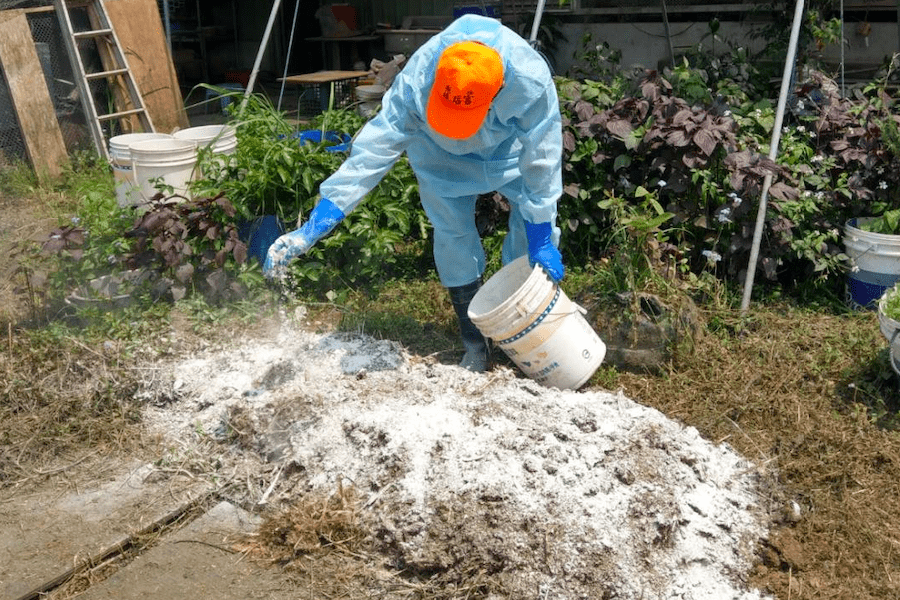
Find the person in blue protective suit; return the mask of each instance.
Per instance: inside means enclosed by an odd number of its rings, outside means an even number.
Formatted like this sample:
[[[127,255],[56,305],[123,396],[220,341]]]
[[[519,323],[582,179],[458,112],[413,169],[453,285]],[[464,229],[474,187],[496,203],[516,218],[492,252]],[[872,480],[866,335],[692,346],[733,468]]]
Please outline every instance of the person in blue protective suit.
[[[388,171],[404,151],[416,175],[422,205],[434,229],[434,259],[441,282],[447,288],[459,322],[465,352],[460,366],[479,372],[490,368],[490,347],[468,316],[468,305],[482,284],[486,256],[474,221],[477,195],[497,191],[510,202],[509,229],[501,250],[504,265],[527,253],[532,264],[540,264],[555,282],[563,277],[564,269],[558,248],[557,201],[562,191],[562,125],[555,84],[544,58],[516,33],[495,19],[465,14],[430,39],[412,55],[383,97],[381,111],[359,131],[346,162],[320,186],[320,199],[302,227],[277,239],[268,252],[263,271],[271,277],[280,275],[289,261],[306,252],[347,216]]]

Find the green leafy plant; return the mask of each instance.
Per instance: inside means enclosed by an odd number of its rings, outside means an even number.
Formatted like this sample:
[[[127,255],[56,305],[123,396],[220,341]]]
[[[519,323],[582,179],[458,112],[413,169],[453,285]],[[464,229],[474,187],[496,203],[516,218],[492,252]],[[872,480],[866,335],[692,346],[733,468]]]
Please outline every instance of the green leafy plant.
[[[310,250],[306,257],[293,263],[293,274],[301,281],[316,281],[328,288],[338,281],[345,283],[390,279],[404,259],[401,250],[411,250],[420,256],[424,250],[421,243],[426,240],[430,231],[430,225],[419,202],[417,180],[405,156],[397,162],[382,180],[337,228]]]
[[[335,152],[328,152],[325,144],[300,142],[294,126],[271,103],[266,96],[250,95],[242,106],[233,122],[238,144],[231,156],[211,155],[197,163],[204,178],[192,183],[192,192],[195,197],[223,195],[233,203],[239,217],[248,220],[267,215],[275,215],[285,222],[296,222],[298,216],[309,211],[315,203],[318,185],[340,165],[345,155]]]
[[[885,231],[893,226],[891,213],[900,203],[900,124],[891,95],[885,92],[893,67],[893,60],[877,80],[844,98],[826,74],[810,70],[794,89],[785,116],[776,160],[767,158],[775,120],[774,99],[767,95],[772,89],[754,86],[759,74],[746,50],[722,43],[730,51],[721,57],[691,51],[676,67],[660,72],[648,71],[630,81],[612,74],[601,59],[610,52],[600,46],[588,48],[584,64],[598,63],[597,77],[586,71],[582,80],[556,79],[564,121],[564,193],[559,206],[563,250],[571,264],[583,264],[604,256],[620,223],[615,213],[600,207],[596,199],[610,194],[638,206],[634,191],[640,187],[659,191],[659,204],[674,215],[667,237],[685,277],[711,270],[725,279],[739,277],[747,266],[755,228],[755,207],[767,177],[771,177],[759,261],[766,283],[802,286],[841,286],[847,258],[842,249],[842,225],[852,216],[884,216]]]
[[[886,210],[882,215],[857,222],[859,229],[869,232],[890,235],[900,235],[900,209]]]
[[[879,308],[883,313],[885,315],[891,319],[900,322],[900,286],[896,285],[887,290],[882,297],[879,303]]]
[[[633,193],[633,200],[629,202],[609,191],[605,193],[605,198],[597,203],[599,208],[611,212],[615,225],[612,232],[612,250],[609,254],[610,272],[613,276],[610,292],[619,293],[627,293],[647,289],[660,273],[658,266],[663,263],[671,247],[666,242],[667,238],[662,226],[674,219],[675,215],[666,211],[658,200],[658,191],[650,191],[642,186],[637,186]]]

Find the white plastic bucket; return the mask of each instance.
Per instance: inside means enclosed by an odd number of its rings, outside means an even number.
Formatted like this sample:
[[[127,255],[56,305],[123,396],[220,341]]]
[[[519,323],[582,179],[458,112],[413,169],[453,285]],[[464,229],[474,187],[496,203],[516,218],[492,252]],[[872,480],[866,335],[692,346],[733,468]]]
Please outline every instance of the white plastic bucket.
[[[355,88],[357,100],[361,103],[358,106],[358,113],[364,117],[368,117],[374,114],[378,107],[385,92],[385,87],[376,83],[371,85],[360,85]]]
[[[866,231],[858,227],[872,220],[872,218],[850,219],[845,225],[844,238],[846,253],[850,260],[851,270],[847,281],[848,300],[851,305],[857,307],[874,308],[879,298],[900,279],[900,235],[881,234]]]
[[[176,139],[196,141],[199,150],[209,146],[213,153],[228,155],[233,154],[237,146],[237,139],[234,127],[227,125],[208,125],[192,127],[177,131],[173,135]]]
[[[158,179],[166,185],[171,186],[174,194],[188,197],[187,188],[194,175],[194,170],[197,160],[197,143],[192,140],[181,140],[173,137],[169,139],[149,140],[130,144],[136,186],[140,189],[143,204],[158,193],[155,183]]]
[[[540,266],[531,267],[527,256],[523,256],[505,266],[485,283],[470,303],[468,315],[484,336],[492,339],[526,375],[545,386],[563,389],[577,389],[586,382],[601,364],[606,352],[605,345],[583,316],[584,310],[570,300],[558,285],[554,283]]]
[[[172,139],[173,136],[162,133],[131,133],[114,136],[109,139],[109,153],[111,165],[113,169],[114,180],[117,202],[120,207],[134,206],[141,203],[140,198],[140,192],[134,178],[130,144],[141,141],[160,139]]]

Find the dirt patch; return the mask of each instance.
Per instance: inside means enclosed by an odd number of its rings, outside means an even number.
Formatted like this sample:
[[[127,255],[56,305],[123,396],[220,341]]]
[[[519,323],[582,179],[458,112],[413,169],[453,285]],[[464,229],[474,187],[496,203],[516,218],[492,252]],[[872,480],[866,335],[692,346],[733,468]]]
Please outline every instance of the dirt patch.
[[[751,599],[761,595],[746,585],[757,545],[767,532],[768,517],[756,489],[755,466],[725,446],[708,443],[692,428],[683,426],[619,394],[595,391],[581,393],[543,388],[503,367],[489,374],[476,374],[406,355],[397,344],[360,335],[312,333],[289,323],[270,339],[232,340],[228,347],[165,365],[169,378],[157,378],[144,392],[146,426],[177,444],[177,456],[215,453],[219,471],[270,473],[268,485],[247,486],[244,503],[278,505],[352,486],[360,496],[359,523],[385,562],[415,578],[441,574],[446,581],[464,582],[476,572],[490,577],[489,591],[513,597]]]

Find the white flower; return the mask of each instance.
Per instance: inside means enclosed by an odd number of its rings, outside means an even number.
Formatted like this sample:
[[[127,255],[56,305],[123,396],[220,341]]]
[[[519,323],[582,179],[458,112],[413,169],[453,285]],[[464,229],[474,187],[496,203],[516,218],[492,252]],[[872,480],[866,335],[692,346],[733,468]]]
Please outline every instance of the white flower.
[[[76,226],[79,225],[80,221],[80,218],[76,216],[73,216],[71,219],[72,224]]]
[[[709,262],[714,263],[720,261],[723,257],[718,253],[711,250],[703,250],[702,255],[706,257]]]
[[[657,184],[658,187],[662,188],[666,186],[667,184],[668,183],[664,180],[660,179]]]
[[[732,201],[735,207],[740,205],[742,202],[742,198],[738,196],[736,192],[732,192],[728,194],[728,196]]]
[[[885,169],[883,165],[877,167],[876,172],[880,175],[882,175],[884,173]]]
[[[723,207],[718,213],[717,218],[718,222],[723,224],[732,222],[729,216],[731,213],[731,209],[727,207]]]
[[[723,114],[723,116],[728,117],[732,115],[732,112],[729,110],[725,110]]]
[[[790,130],[789,129],[787,126],[783,126],[782,130],[782,134],[786,135],[787,134],[788,134]]]
[[[806,130],[805,126],[801,125],[797,127],[797,131],[800,133],[805,133],[806,131]]]
[[[888,188],[888,185],[886,181],[883,180],[879,182],[878,187],[883,190]]]
[[[817,154],[811,158],[811,162],[818,163],[823,161],[824,160],[824,156],[823,155],[819,155]]]
[[[801,100],[797,102],[797,110],[804,110],[805,106],[804,102]],[[797,129],[802,129],[802,126],[799,128]]]

